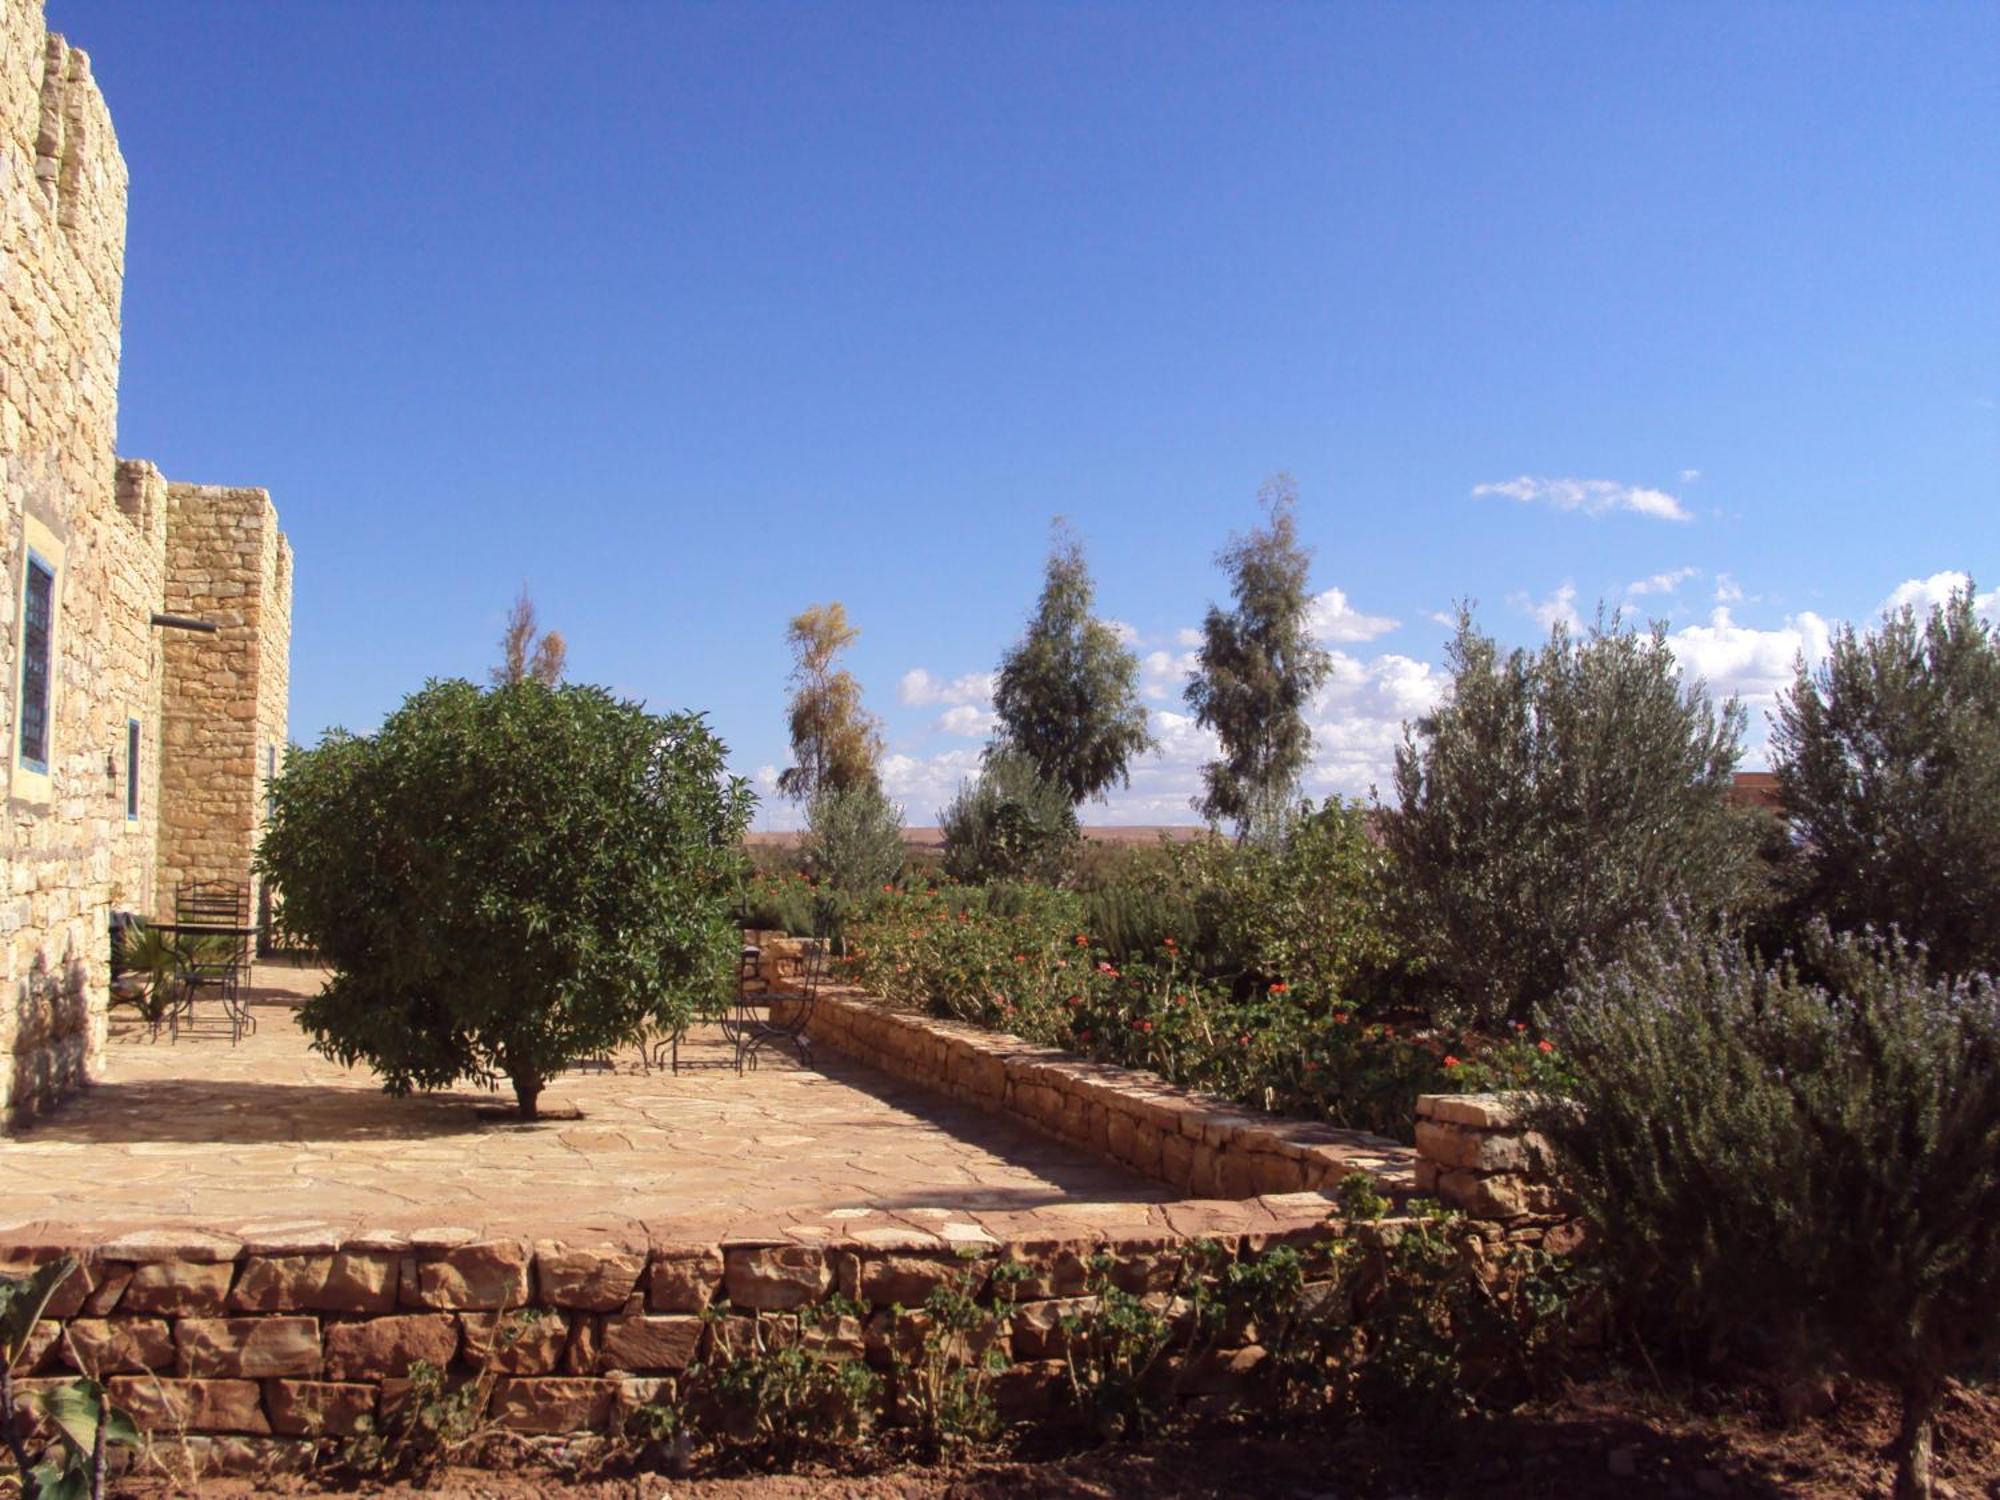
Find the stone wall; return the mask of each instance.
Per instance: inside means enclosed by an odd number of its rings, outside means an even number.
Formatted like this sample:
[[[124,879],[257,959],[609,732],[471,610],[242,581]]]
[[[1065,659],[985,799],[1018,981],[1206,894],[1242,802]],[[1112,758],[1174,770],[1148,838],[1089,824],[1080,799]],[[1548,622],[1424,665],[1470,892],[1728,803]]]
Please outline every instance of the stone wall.
[[[0,0],[0,504],[0,913],[0,1122],[37,1112],[96,1075],[105,1035],[111,910],[159,913],[183,870],[244,882],[262,805],[256,746],[284,743],[292,561],[263,492],[170,486],[150,464],[117,461],[115,443],[128,175],[86,54],[46,31],[39,0]],[[31,550],[56,571],[47,767],[19,753],[23,589]],[[180,613],[228,615],[220,637],[178,636],[165,643],[151,619],[172,597]],[[140,725],[138,817],[127,817],[128,723]],[[168,698],[187,709],[174,736],[162,732]],[[177,670],[198,679],[188,692],[175,692]],[[231,664],[218,667],[201,643],[214,643]],[[189,826],[190,816],[214,817],[216,832]],[[163,810],[174,811],[171,839],[160,831]]]
[[[823,1355],[888,1368],[894,1352],[914,1353],[912,1332],[889,1309],[919,1307],[933,1288],[950,1280],[991,1303],[990,1271],[1006,1262],[1024,1268],[998,1331],[1013,1362],[995,1391],[1009,1415],[1028,1416],[1056,1401],[1064,1383],[1062,1316],[1079,1308],[1093,1256],[1108,1256],[1115,1285],[1165,1306],[1196,1239],[1234,1258],[1346,1236],[1376,1247],[1393,1223],[1341,1224],[1320,1200],[1282,1216],[1265,1210],[1247,1230],[1209,1221],[1198,1235],[1089,1229],[1019,1240],[875,1230],[817,1243],[771,1240],[707,1242],[475,1240],[463,1232],[377,1233],[343,1239],[302,1226],[238,1239],[185,1231],[140,1233],[80,1248],[83,1264],[56,1293],[23,1361],[20,1400],[83,1372],[104,1380],[137,1421],[207,1471],[303,1468],[324,1444],[373,1430],[405,1395],[412,1364],[421,1360],[460,1379],[480,1371],[494,1376],[491,1414],[502,1427],[529,1435],[609,1430],[634,1408],[663,1396],[694,1361],[751,1348],[753,1327],[767,1348],[799,1343]],[[1225,1391],[1262,1357],[1251,1328],[1237,1327],[1182,1384],[1192,1399]],[[0,1273],[18,1275],[61,1252],[62,1246],[0,1246]],[[1329,1266],[1308,1255],[1309,1275],[1322,1280]]]
[[[267,491],[173,483],[168,486],[170,522],[164,612],[218,624],[216,634],[169,631],[165,645],[167,669],[163,704],[163,777],[158,882],[159,901],[165,906],[178,885],[193,880],[245,883],[265,812],[264,779],[273,748],[283,745],[287,702],[291,556]]]
[[[1571,1208],[1557,1181],[1553,1151],[1549,1141],[1526,1123],[1527,1102],[1523,1096],[1502,1094],[1420,1096],[1416,1105],[1417,1189],[1474,1218],[1503,1221],[1564,1220]]]
[[[1175,1087],[1151,1073],[1100,1063],[985,1029],[903,1011],[854,989],[823,988],[808,1030],[813,1044],[845,1052],[875,1067],[994,1113],[1007,1115],[1056,1138],[1109,1158],[1192,1197],[1229,1199],[1332,1188],[1355,1171],[1371,1175],[1384,1193],[1407,1196],[1416,1186],[1416,1153],[1382,1136],[1253,1111],[1217,1097]]]

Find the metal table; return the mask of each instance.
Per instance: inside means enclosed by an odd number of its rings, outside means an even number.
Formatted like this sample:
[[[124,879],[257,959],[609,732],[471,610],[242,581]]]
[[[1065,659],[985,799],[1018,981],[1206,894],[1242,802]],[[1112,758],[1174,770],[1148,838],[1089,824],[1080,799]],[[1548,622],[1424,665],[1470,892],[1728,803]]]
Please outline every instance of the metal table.
[[[187,964],[184,959],[182,995],[169,1016],[173,1039],[177,1041],[180,1018],[184,1016],[191,1022],[198,991],[205,987],[216,989],[231,1027],[232,1046],[238,1043],[244,1035],[255,1034],[256,1020],[241,995],[241,971],[248,966],[248,956],[261,929],[261,923],[238,923],[198,920],[194,921],[161,921],[145,924],[152,929],[182,939],[222,938],[235,940],[236,948],[227,963]]]

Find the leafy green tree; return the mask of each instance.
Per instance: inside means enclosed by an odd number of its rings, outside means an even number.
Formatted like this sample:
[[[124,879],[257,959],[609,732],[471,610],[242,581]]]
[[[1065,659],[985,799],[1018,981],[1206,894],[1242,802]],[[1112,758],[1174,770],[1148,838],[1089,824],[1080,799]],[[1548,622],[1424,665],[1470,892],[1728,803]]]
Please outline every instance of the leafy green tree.
[[[906,860],[903,812],[876,786],[866,785],[847,791],[825,791],[815,797],[809,808],[804,850],[806,866],[822,886],[851,900],[898,879]]]
[[[1628,928],[1675,907],[1705,916],[1742,910],[1760,898],[1758,817],[1727,802],[1745,715],[1733,699],[1717,710],[1700,684],[1687,684],[1660,628],[1641,636],[1602,618],[1580,639],[1558,624],[1540,652],[1501,652],[1462,609],[1448,656],[1454,687],[1443,706],[1407,726],[1394,771],[1399,808],[1384,820],[1384,839],[1397,864],[1402,923],[1410,951],[1423,955],[1458,1007],[1479,1025],[1519,1018],[1560,991],[1584,949],[1609,957]]]
[[[846,791],[879,785],[876,768],[883,747],[877,719],[861,707],[861,688],[852,674],[836,665],[842,653],[858,638],[859,630],[850,624],[843,604],[812,605],[792,619],[786,635],[794,655],[788,725],[796,764],[780,773],[777,785],[781,795],[808,802],[822,791]]]
[[[733,970],[732,895],[753,794],[725,771],[725,748],[697,715],[654,716],[595,687],[548,687],[530,680],[483,692],[465,681],[434,682],[407,700],[372,737],[331,731],[316,748],[294,753],[272,786],[272,814],[257,868],[285,891],[287,925],[328,961],[333,977],[298,1013],[317,1050],[345,1064],[369,1063],[391,1093],[506,1078],[530,1120],[546,1081],[569,1065],[622,1044],[650,1025],[671,1025],[720,1000]]]
[[[1970,583],[1920,621],[1907,606],[1864,637],[1847,626],[1835,635],[1828,659],[1815,674],[1800,662],[1793,688],[1782,701],[1772,744],[1779,788],[1806,873],[1805,905],[1840,928],[1893,927],[1924,946],[1941,973],[2000,972],[2000,631],[1981,623]]]
[[[566,640],[559,631],[540,632],[534,604],[524,584],[509,614],[508,623],[501,639],[502,662],[488,674],[493,686],[503,686],[530,678],[552,688],[562,679],[566,664]]]
[[[1203,767],[1205,793],[1193,805],[1212,823],[1233,822],[1241,839],[1255,831],[1280,829],[1294,802],[1311,753],[1312,736],[1304,711],[1331,669],[1331,657],[1311,633],[1308,577],[1311,555],[1296,539],[1296,484],[1282,473],[1266,483],[1259,496],[1268,524],[1232,541],[1217,559],[1230,577],[1235,607],[1226,611],[1212,604],[1204,620],[1202,644],[1184,696],[1199,723],[1217,733],[1223,756]]]
[[[953,802],[937,816],[944,839],[944,869],[953,879],[968,883],[1026,880],[1055,884],[1066,875],[1081,836],[1074,805],[1065,788],[1042,777],[1036,765],[1023,754],[1002,746],[988,751],[979,778],[963,784]]]
[[[2000,988],[1992,979],[1938,980],[1906,944],[1813,930],[1800,960],[1766,969],[1738,944],[1670,921],[1638,938],[1619,962],[1584,970],[1574,991],[1543,1018],[1577,1081],[1572,1099],[1544,1102],[1541,1123],[1578,1198],[1629,1326],[1729,1353],[1762,1354],[1794,1367],[1832,1364],[1899,1385],[1903,1403],[1897,1495],[1929,1495],[1933,1415],[1948,1378],[2000,1360]],[[1802,978],[1801,966],[1826,977],[1823,986]]]
[[[1043,778],[1065,788],[1073,804],[1101,797],[1112,785],[1129,785],[1129,762],[1153,746],[1137,691],[1139,662],[1108,624],[1091,616],[1094,588],[1080,543],[1058,523],[1057,537],[1047,562],[1043,592],[1021,642],[1002,656],[994,694],[1002,741],[1028,758]]]

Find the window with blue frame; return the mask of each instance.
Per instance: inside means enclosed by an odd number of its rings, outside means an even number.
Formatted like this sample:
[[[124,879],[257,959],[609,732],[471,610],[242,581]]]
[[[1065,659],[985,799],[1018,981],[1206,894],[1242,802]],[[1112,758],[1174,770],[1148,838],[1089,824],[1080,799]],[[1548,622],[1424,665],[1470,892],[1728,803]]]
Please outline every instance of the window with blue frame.
[[[22,679],[18,742],[20,761],[32,770],[47,775],[49,765],[50,713],[55,595],[55,571],[38,554],[29,551],[23,598]]]
[[[139,779],[141,741],[141,729],[138,719],[128,719],[127,731],[126,802],[126,817],[128,821],[138,821],[140,800]]]

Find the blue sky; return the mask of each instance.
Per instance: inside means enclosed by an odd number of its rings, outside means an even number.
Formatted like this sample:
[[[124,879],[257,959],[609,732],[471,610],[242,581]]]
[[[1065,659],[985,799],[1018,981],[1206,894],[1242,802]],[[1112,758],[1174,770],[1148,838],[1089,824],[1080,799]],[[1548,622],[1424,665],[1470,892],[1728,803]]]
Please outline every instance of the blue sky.
[[[48,3],[49,24],[92,53],[132,174],[120,444],[182,479],[267,485],[297,550],[292,735],[370,726],[427,676],[483,674],[518,586],[570,640],[572,676],[711,716],[745,775],[785,765],[783,623],[803,604],[839,597],[863,631],[851,663],[889,731],[888,785],[923,824],[978,754],[987,674],[1031,607],[1055,513],[1084,535],[1106,613],[1132,627],[1165,747],[1096,821],[1183,821],[1205,744],[1178,710],[1183,635],[1223,586],[1212,559],[1273,470],[1295,474],[1338,674],[1318,707],[1318,792],[1382,786],[1400,718],[1435,700],[1445,610],[1461,597],[1509,641],[1604,598],[1668,620],[1687,666],[1760,707],[1834,622],[1937,593],[1954,570],[2000,586],[2000,8],[1989,6],[1152,6]]]

